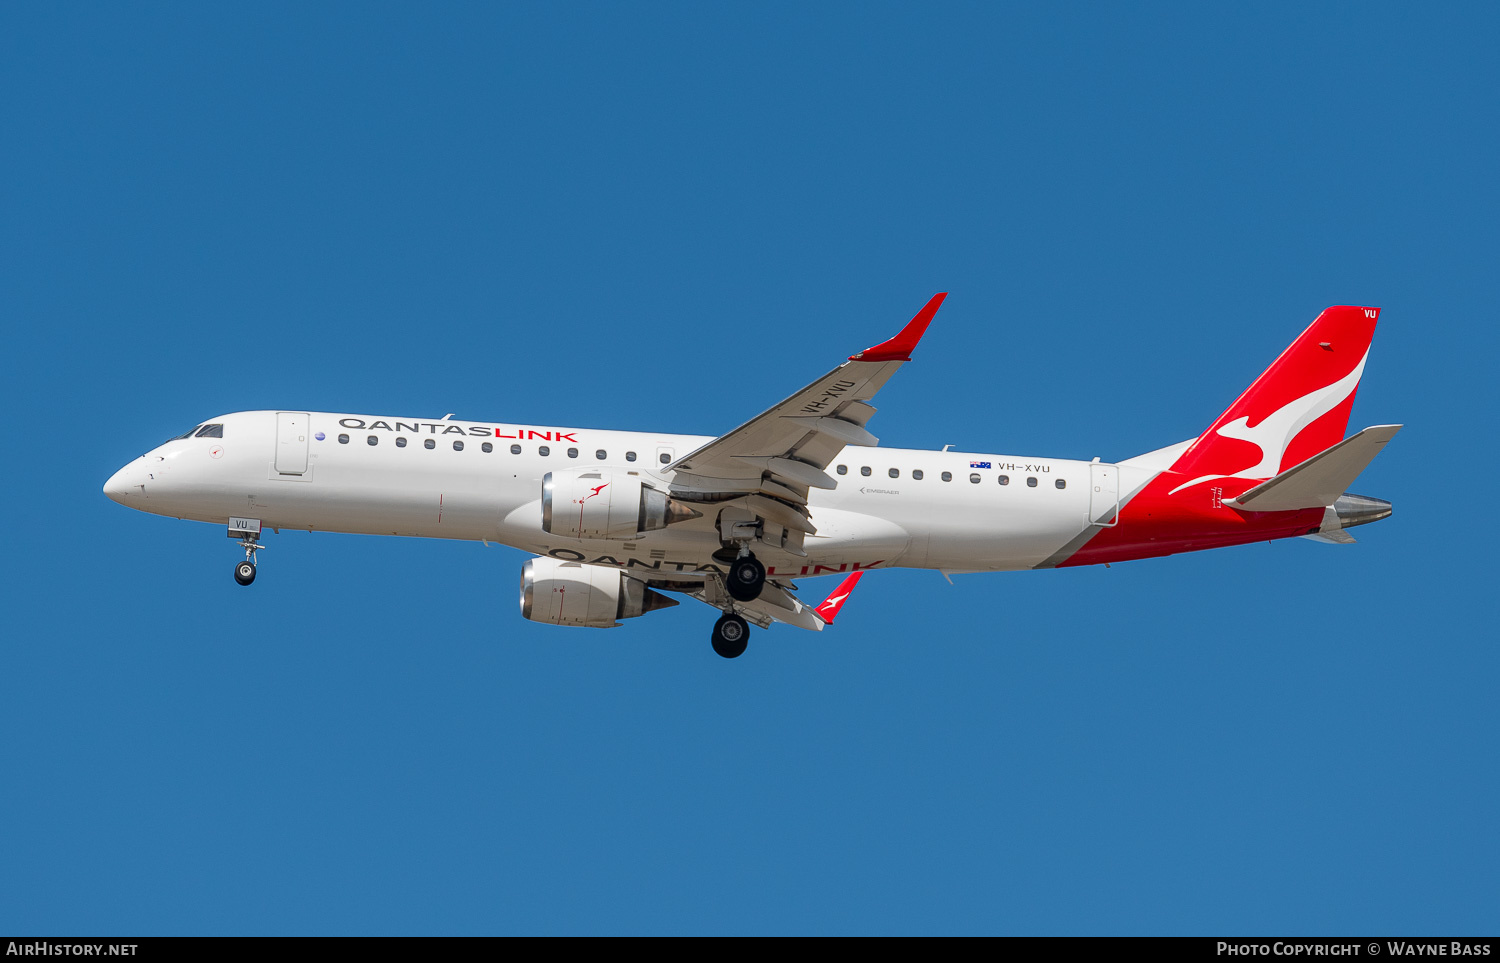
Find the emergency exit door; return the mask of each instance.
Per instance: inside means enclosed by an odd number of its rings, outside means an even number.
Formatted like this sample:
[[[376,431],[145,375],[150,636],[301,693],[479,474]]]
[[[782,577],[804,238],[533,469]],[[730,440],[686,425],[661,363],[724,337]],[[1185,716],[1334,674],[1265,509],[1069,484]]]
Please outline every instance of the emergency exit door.
[[[309,443],[308,436],[309,414],[302,412],[277,412],[277,436],[275,456],[275,468],[278,474],[289,475],[301,475],[307,472]]]

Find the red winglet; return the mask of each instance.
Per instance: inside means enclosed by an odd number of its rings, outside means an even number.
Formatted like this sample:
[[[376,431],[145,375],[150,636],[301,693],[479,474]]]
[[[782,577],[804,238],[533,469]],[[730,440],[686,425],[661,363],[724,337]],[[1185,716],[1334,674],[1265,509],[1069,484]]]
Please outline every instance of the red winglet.
[[[852,356],[849,360],[872,362],[897,361],[907,361],[946,296],[946,292],[935,295],[902,330],[898,335],[891,339]]]
[[[831,624],[847,598],[865,571],[856,571],[846,578],[832,594],[814,610],[824,623]]]

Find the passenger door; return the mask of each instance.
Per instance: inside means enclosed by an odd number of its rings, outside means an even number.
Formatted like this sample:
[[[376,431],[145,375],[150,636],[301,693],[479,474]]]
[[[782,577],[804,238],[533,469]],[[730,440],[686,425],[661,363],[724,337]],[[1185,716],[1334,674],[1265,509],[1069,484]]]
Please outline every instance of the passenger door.
[[[278,474],[289,475],[301,475],[307,472],[309,444],[308,437],[309,414],[304,412],[277,412],[277,437],[275,455],[275,468]]]

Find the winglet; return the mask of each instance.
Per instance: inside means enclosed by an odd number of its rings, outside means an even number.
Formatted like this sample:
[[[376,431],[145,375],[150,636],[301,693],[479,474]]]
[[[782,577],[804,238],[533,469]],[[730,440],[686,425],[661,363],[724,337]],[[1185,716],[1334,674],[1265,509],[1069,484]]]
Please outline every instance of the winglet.
[[[860,570],[853,573],[842,582],[837,589],[814,610],[824,623],[831,624],[864,572]]]
[[[850,356],[849,360],[870,362],[909,361],[911,353],[924,333],[946,296],[946,291],[932,297],[924,307],[894,338]]]

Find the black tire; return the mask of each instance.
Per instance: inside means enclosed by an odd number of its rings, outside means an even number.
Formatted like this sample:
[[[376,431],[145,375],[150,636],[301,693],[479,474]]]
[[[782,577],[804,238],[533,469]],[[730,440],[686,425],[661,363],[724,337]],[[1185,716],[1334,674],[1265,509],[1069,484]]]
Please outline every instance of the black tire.
[[[746,602],[754,600],[761,594],[766,578],[765,567],[752,554],[737,559],[730,565],[725,579],[727,590],[731,597],[738,601]]]
[[[249,585],[254,581],[256,573],[256,566],[252,563],[248,561],[236,563],[234,577],[236,582],[241,585]]]
[[[715,652],[722,657],[728,659],[737,658],[745,652],[748,644],[749,626],[745,620],[737,616],[726,614],[716,622],[712,635],[712,645]]]

